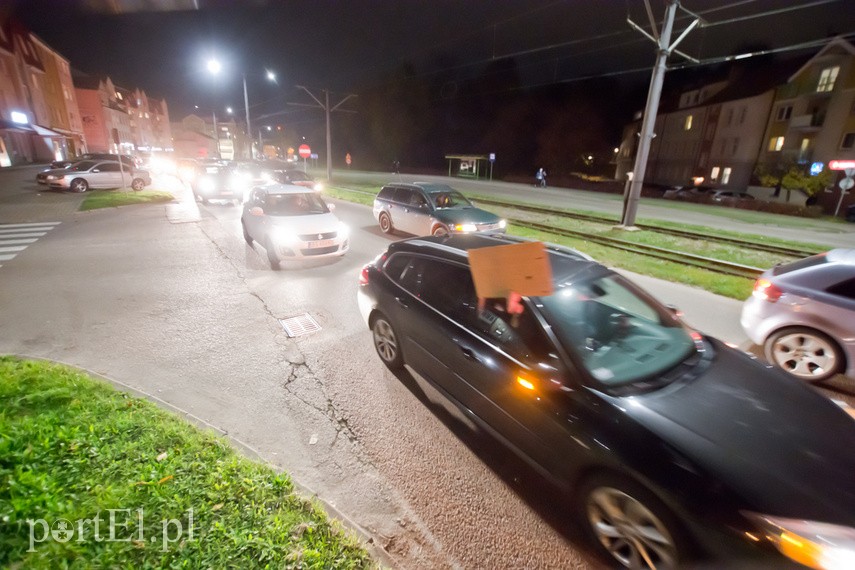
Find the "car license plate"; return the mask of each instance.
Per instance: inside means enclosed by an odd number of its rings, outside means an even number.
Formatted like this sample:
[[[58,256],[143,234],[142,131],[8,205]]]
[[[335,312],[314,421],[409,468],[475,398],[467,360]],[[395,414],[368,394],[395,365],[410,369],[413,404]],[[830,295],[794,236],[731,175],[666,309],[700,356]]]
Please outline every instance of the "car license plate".
[[[312,249],[313,248],[320,248],[332,246],[335,244],[335,240],[331,239],[326,240],[310,241],[308,243],[308,248]]]

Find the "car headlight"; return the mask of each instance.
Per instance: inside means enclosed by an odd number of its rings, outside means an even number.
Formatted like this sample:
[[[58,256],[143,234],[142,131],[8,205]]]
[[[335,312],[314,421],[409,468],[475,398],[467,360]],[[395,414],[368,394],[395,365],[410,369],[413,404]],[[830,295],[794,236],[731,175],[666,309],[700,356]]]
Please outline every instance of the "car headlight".
[[[506,220],[502,219],[499,222],[499,228],[504,229],[505,229],[507,224]]]
[[[274,242],[281,244],[294,244],[300,240],[297,234],[293,231],[287,228],[279,227],[271,229],[271,237]]]
[[[803,565],[820,570],[839,570],[855,568],[855,529],[833,524],[777,517],[752,513],[745,513],[749,519],[757,523],[765,533],[766,537],[785,556]]]
[[[313,185],[313,189],[318,192],[322,191],[324,187],[323,188],[323,184],[318,182]]]
[[[46,178],[48,180],[58,180],[63,177],[56,175],[47,175]]]
[[[271,174],[273,173],[265,172],[261,175],[262,180],[268,183],[271,183],[275,181],[274,176]]]
[[[476,225],[471,223],[464,223],[460,224],[454,224],[454,231],[459,232],[473,232],[477,231]]]
[[[349,237],[349,231],[350,231],[348,226],[342,222],[339,222],[338,229],[338,236],[342,238],[343,239],[345,239]]]
[[[214,181],[210,178],[204,178],[199,181],[199,186],[201,191],[205,192],[209,192],[214,190]]]

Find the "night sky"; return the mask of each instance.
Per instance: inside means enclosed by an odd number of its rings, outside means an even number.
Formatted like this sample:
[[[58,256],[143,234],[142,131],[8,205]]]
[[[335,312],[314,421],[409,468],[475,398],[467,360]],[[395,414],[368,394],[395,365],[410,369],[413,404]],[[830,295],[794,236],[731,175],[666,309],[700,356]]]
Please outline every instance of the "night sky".
[[[493,59],[513,55],[527,87],[577,81],[586,76],[612,76],[646,85],[655,56],[653,44],[627,24],[627,16],[649,30],[649,21],[642,0],[310,0],[306,1],[104,0],[11,0],[13,14],[82,72],[100,76],[109,75],[121,86],[143,88],[150,96],[166,98],[173,119],[193,110],[195,104],[204,109],[231,107],[243,118],[242,74],[246,74],[252,115],[261,117],[300,112],[287,103],[310,100],[293,87],[327,88],[342,96],[379,84],[387,73],[409,61],[420,75],[454,68],[458,75],[475,74]],[[839,34],[855,34],[855,0],[723,0],[685,0],[681,6],[703,16],[712,25],[692,31],[678,49],[702,60],[729,55],[748,47],[785,48]],[[207,72],[204,62],[215,55],[225,66],[217,79]],[[650,0],[659,27],[664,11],[663,0]],[[674,37],[692,20],[686,12],[679,12]],[[265,81],[265,68],[277,72],[278,86]],[[724,21],[774,11],[767,16],[719,24]],[[116,5],[133,7],[116,14]]]

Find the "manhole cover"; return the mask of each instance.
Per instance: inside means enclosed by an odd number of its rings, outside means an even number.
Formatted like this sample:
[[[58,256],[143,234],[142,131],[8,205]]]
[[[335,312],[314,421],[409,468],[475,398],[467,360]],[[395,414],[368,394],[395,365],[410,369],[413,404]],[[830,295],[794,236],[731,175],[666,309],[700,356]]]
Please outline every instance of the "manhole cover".
[[[308,334],[315,332],[321,329],[320,325],[307,313],[279,320],[283,328],[287,334],[291,338]]]

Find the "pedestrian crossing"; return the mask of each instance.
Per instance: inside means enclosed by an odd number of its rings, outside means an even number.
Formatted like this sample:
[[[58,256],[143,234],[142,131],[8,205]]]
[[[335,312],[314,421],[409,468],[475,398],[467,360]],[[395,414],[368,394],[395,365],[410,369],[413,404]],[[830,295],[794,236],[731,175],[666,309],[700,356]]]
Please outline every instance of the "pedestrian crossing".
[[[62,222],[35,222],[33,223],[5,224],[0,224],[0,267],[2,267],[2,262],[11,260],[28,247]]]

